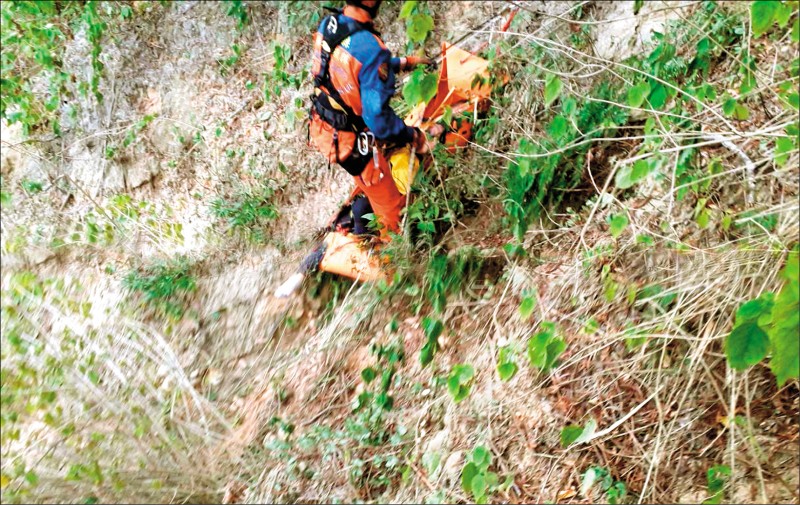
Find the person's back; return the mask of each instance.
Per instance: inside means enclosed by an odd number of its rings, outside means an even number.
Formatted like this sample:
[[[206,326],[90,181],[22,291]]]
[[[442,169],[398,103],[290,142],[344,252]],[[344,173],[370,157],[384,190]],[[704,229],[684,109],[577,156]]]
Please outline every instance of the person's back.
[[[339,164],[354,177],[356,183],[366,195],[378,220],[386,231],[398,231],[400,213],[406,201],[394,185],[386,159],[375,141],[400,145],[414,142],[419,152],[427,150],[425,135],[417,129],[406,126],[389,105],[395,87],[395,71],[427,61],[417,58],[392,58],[390,53],[372,26],[372,20],[380,2],[350,0],[342,13],[333,14],[323,19],[315,36],[312,74],[316,77],[309,133],[317,149],[325,155],[330,162]]]

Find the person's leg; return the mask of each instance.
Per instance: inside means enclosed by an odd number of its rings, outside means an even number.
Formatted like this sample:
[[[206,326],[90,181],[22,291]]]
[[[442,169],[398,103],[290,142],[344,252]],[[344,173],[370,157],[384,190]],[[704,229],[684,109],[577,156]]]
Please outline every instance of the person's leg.
[[[369,220],[363,217],[373,211],[367,197],[363,195],[359,195],[352,201],[353,229],[353,234],[358,235],[375,234],[374,231],[369,229]]]
[[[405,198],[398,190],[393,180],[390,167],[382,152],[378,151],[378,163],[383,176],[379,182],[367,187],[360,176],[354,176],[355,184],[366,194],[373,211],[382,227],[381,236],[387,237],[389,231],[397,233],[399,231],[400,213],[405,204]],[[375,162],[370,158],[368,165]]]

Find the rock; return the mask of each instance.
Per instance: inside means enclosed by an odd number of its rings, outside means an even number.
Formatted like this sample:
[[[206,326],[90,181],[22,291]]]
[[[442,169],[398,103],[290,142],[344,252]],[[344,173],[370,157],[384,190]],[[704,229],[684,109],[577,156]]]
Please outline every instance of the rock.
[[[449,446],[450,429],[445,429],[440,431],[429,440],[426,446],[425,452],[431,452],[429,453],[439,452],[443,452],[448,451]]]
[[[464,451],[456,451],[451,453],[446,460],[442,470],[442,475],[444,478],[446,483],[456,482],[460,477],[464,455]]]
[[[620,61],[645,50],[645,45],[651,41],[653,32],[663,32],[666,24],[670,20],[679,18],[680,9],[693,3],[686,1],[645,2],[637,15],[633,14],[634,1],[598,3],[598,20],[611,20],[610,22],[599,24],[593,33],[594,37],[593,43],[596,56],[614,61]],[[665,7],[675,7],[670,9]]]

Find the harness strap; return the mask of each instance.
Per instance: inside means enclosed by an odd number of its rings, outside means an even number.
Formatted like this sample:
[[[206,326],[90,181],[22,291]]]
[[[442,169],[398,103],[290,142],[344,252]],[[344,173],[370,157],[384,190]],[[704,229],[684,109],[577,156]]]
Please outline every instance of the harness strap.
[[[322,23],[323,29],[323,38],[320,54],[320,68],[318,73],[314,75],[314,81],[315,93],[311,95],[312,107],[319,115],[325,121],[337,130],[351,130],[356,132],[363,131],[366,127],[363,119],[354,112],[342,99],[340,95],[330,80],[329,69],[330,59],[336,48],[347,38],[360,31],[367,30],[373,33],[377,33],[371,24],[362,23],[349,19],[341,24],[336,16],[343,11],[325,6],[325,8],[334,13],[325,17]],[[333,106],[332,101],[336,104],[340,110]]]

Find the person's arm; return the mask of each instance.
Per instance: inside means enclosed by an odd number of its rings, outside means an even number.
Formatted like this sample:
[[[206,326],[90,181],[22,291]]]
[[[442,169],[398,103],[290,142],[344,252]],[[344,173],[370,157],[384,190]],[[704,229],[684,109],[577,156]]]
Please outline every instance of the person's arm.
[[[404,61],[403,63],[403,58],[397,57],[392,57],[391,60],[391,67],[393,71],[393,72],[398,73],[403,69]]]
[[[375,52],[368,60],[363,62],[359,75],[359,79],[362,107],[362,118],[377,139],[404,144],[414,141],[415,129],[407,126],[396,114],[389,105],[390,100],[394,92],[395,77],[389,50],[383,49]]]

